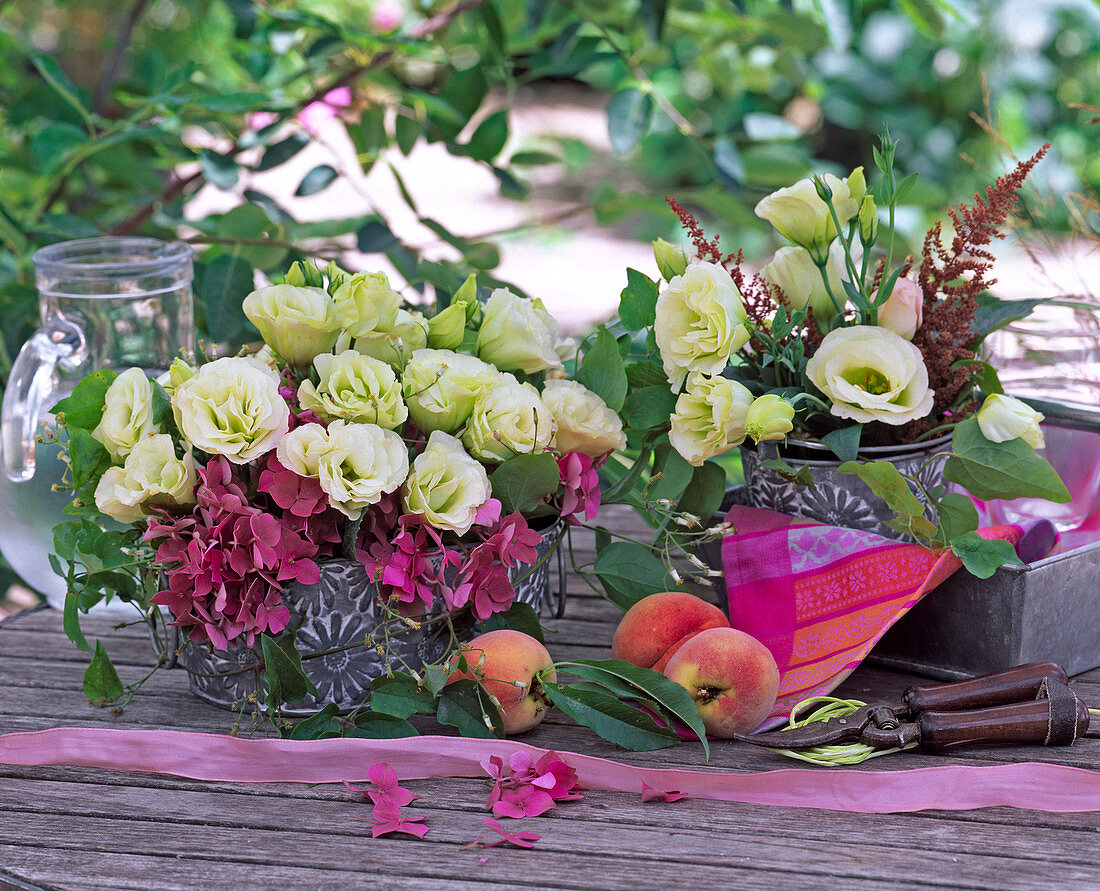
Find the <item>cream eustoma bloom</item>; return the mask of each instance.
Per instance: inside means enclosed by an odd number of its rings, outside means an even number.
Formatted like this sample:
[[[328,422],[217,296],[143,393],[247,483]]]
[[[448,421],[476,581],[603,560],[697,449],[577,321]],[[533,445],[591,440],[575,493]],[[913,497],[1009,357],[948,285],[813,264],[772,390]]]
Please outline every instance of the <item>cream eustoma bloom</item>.
[[[928,373],[919,350],[894,332],[877,326],[854,326],[830,331],[807,364],[806,374],[831,402],[831,414],[861,422],[879,421],[892,425],[901,425],[925,416],[932,410],[934,393],[928,387]]]
[[[519,370],[531,374],[560,366],[561,362],[554,348],[557,340],[557,324],[539,300],[527,300],[503,288],[498,288],[492,292],[483,309],[483,318],[476,342],[476,350],[478,357],[502,370]]]
[[[672,391],[677,392],[690,371],[699,371],[708,375],[718,375],[726,365],[731,354],[747,342],[750,335],[745,323],[747,318],[741,296],[728,272],[718,264],[698,261],[689,265],[683,275],[673,277],[659,295],[656,305],[655,335]]]
[[[104,410],[101,421],[92,432],[92,436],[104,446],[115,462],[123,461],[138,441],[160,431],[153,419],[154,384],[140,368],[130,368],[115,378],[106,391]]]
[[[765,394],[755,399],[747,410],[745,418],[745,428],[747,435],[757,442],[783,439],[793,428],[794,407],[777,394]]]
[[[262,362],[246,357],[227,357],[201,366],[194,376],[182,382],[173,392],[172,405],[176,424],[187,441],[205,453],[223,455],[234,464],[245,464],[274,448],[289,427],[289,408],[279,393],[280,375]]]
[[[447,350],[422,349],[414,352],[402,375],[403,394],[412,420],[420,430],[426,433],[435,430],[453,433],[464,425],[472,412],[476,398],[502,378],[500,373],[496,368],[477,358]]]
[[[512,374],[502,373],[495,384],[476,398],[462,438],[465,446],[479,460],[494,463],[503,462],[518,454],[543,452],[548,448],[554,433],[553,417],[542,402],[539,392],[530,383],[519,383]]]
[[[362,337],[376,331],[389,331],[395,325],[402,298],[390,285],[387,276],[381,272],[371,273],[360,273],[343,279],[333,292],[336,319],[340,327],[349,332],[352,337]]]
[[[196,473],[191,451],[187,452],[182,460],[177,459],[171,435],[155,434],[139,441],[129,453],[123,466],[109,468],[100,479],[94,495],[96,506],[100,511],[121,523],[133,523],[147,517],[152,506],[181,505],[195,503]]]
[[[1003,442],[1019,438],[1035,449],[1042,449],[1046,444],[1040,424],[1046,417],[1017,398],[1000,394],[991,394],[986,398],[976,416],[982,435],[991,442]]]
[[[409,471],[408,451],[402,438],[396,433],[373,424],[347,424],[342,421],[335,421],[329,426],[327,436],[328,446],[318,454],[317,478],[331,505],[352,520],[358,519],[366,508],[379,502],[383,496],[397,490],[405,480]]]
[[[753,398],[751,392],[740,383],[721,377],[709,377],[694,371],[688,378],[686,390],[679,395],[671,419],[670,444],[687,461],[694,466],[701,466],[707,459],[725,453],[742,442],[746,436],[745,417]]]
[[[801,309],[809,304],[820,329],[827,330],[838,313],[838,306],[842,312],[848,298],[842,282],[844,263],[843,250],[839,242],[834,242],[830,249],[825,269],[832,295],[826,287],[820,271],[810,255],[804,248],[788,246],[779,248],[772,259],[761,271],[761,275],[768,283],[780,287],[786,299],[786,304],[792,311]]]
[[[432,432],[424,451],[415,458],[402,492],[406,511],[422,517],[435,528],[449,530],[461,536],[469,531],[480,508],[491,497],[491,488],[485,467],[467,453],[457,438],[438,430]]]
[[[292,365],[300,367],[308,365],[316,355],[329,351],[335,342],[340,326],[336,318],[333,300],[324,289],[281,284],[258,289],[248,295],[242,305],[244,313],[259,331],[265,342]]]
[[[543,403],[549,411],[556,425],[553,446],[561,452],[579,452],[594,458],[626,447],[626,439],[619,416],[609,408],[602,398],[579,383],[571,380],[554,379],[547,381],[541,396]]]
[[[328,449],[330,444],[326,428],[319,424],[309,423],[290,430],[279,442],[276,448],[276,456],[282,465],[300,476],[317,478],[319,471],[319,464],[322,456]]]
[[[813,180],[808,178],[778,190],[760,201],[755,208],[756,215],[768,221],[776,230],[796,244],[805,248],[817,257],[824,257],[827,247],[837,236],[837,229],[825,201],[819,196]],[[857,215],[866,190],[863,168],[859,166],[844,181],[829,173],[821,177],[832,192],[832,202],[841,227]]]
[[[347,350],[337,355],[325,354],[317,356],[313,362],[319,377],[318,385],[307,379],[299,386],[298,395],[301,406],[328,420],[336,419],[375,424],[387,429],[396,429],[408,418],[408,412],[401,395],[401,387],[391,367],[381,360],[364,355],[354,350]]]

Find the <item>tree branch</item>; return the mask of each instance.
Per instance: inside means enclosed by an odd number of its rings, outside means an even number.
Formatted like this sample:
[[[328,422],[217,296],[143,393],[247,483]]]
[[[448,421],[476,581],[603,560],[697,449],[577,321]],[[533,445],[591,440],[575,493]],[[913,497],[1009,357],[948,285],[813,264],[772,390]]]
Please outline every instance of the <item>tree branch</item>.
[[[101,113],[119,73],[123,56],[128,48],[135,28],[150,0],[135,0],[111,53],[102,68],[95,88],[92,111],[97,114]]]

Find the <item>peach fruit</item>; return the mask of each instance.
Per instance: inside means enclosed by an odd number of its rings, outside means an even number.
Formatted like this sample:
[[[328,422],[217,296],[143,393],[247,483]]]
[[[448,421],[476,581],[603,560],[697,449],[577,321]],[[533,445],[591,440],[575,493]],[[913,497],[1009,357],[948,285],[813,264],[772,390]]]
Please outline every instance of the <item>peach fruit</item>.
[[[482,634],[462,647],[468,667],[465,672],[455,671],[448,680],[448,684],[463,678],[478,680],[496,702],[501,713],[505,733],[511,735],[529,730],[541,721],[550,705],[535,674],[552,667],[552,657],[539,641],[525,633],[508,629],[499,629]],[[555,681],[556,674],[551,670],[545,674],[548,680]]]
[[[780,680],[776,662],[767,648],[755,638],[739,630],[727,627],[708,629],[697,634],[684,643],[668,662],[664,670],[666,676],[687,689],[694,699],[708,734],[721,738],[729,738],[735,733],[753,731],[767,717],[776,701]]]
[[[612,644],[612,658],[624,660],[636,666],[662,672],[668,661],[684,642],[702,630],[730,626],[724,613],[715,605],[686,592],[670,591],[650,595],[637,602],[623,616],[615,632]]]

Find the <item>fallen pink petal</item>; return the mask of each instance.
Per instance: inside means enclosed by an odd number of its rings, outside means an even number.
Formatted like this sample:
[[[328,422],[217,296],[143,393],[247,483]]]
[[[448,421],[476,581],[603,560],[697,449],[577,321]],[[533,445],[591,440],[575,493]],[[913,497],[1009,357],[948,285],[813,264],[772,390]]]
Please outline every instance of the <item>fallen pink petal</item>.
[[[663,791],[657,790],[651,787],[643,781],[642,786],[641,801],[644,803],[652,801],[658,801],[673,802],[689,797],[685,794],[678,791]]]
[[[489,847],[496,846],[507,842],[522,848],[531,848],[541,837],[540,835],[524,831],[510,832],[506,830],[496,821],[489,817],[484,817],[483,822],[486,827],[502,836],[502,841],[485,845]]]

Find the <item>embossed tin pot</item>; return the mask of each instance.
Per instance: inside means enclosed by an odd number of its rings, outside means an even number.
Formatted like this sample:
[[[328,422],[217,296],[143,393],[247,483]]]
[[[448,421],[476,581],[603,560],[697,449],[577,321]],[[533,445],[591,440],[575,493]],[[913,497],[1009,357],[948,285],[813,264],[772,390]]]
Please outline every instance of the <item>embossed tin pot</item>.
[[[835,525],[872,532],[889,538],[900,539],[906,537],[885,525],[895,514],[856,475],[839,473],[840,462],[826,446],[816,442],[789,440],[781,449],[776,442],[761,442],[755,450],[742,447],[742,461],[746,483],[748,504]],[[944,484],[943,469],[947,456],[941,453],[952,442],[950,434],[935,440],[906,446],[870,447],[859,450],[859,458],[873,461],[886,460],[894,464],[902,474],[917,477],[926,489]],[[813,473],[814,487],[796,485],[774,471],[760,466],[760,462],[783,457],[795,470],[808,465]],[[913,493],[923,501],[920,491]]]
[[[296,628],[303,669],[318,691],[285,710],[289,714],[311,714],[330,702],[344,713],[363,703],[374,679],[386,673],[388,665],[418,667],[424,662],[435,662],[445,654],[451,636],[437,623],[413,630],[391,621],[388,636],[383,626],[387,616],[379,601],[377,588],[358,561],[336,558],[319,562],[320,580],[315,585],[293,584],[282,595],[291,612],[290,628]],[[191,644],[183,648],[178,661],[189,673],[191,691],[201,699],[223,708],[249,709],[250,698],[257,702],[264,697],[259,647],[232,646],[226,651],[213,650],[208,644]],[[552,600],[549,569],[551,560],[557,555],[559,576],[556,615],[564,613],[564,563],[559,544],[563,525],[559,519],[541,533],[536,568],[521,564],[509,572],[516,590],[516,598],[541,612]],[[385,653],[380,653],[376,646],[360,646],[369,635],[376,645],[385,641]]]

